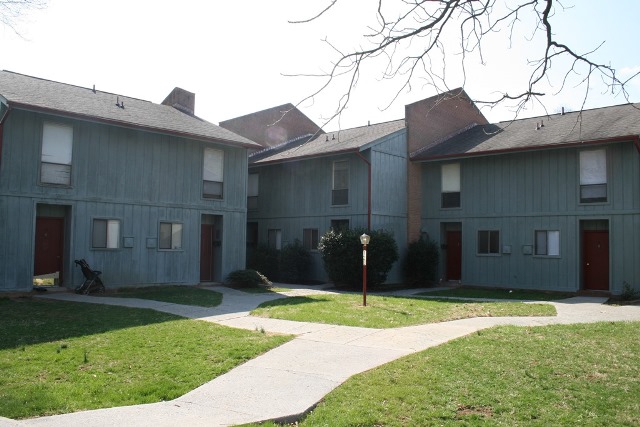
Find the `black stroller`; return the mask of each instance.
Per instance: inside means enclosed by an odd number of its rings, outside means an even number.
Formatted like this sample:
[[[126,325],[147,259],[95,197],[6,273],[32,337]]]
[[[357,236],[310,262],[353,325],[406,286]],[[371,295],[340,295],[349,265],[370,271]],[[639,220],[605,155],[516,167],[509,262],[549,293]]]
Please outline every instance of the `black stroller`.
[[[105,288],[99,276],[100,276],[102,271],[92,270],[88,264],[84,259],[83,259],[73,261],[77,265],[79,265],[85,278],[83,284],[75,288],[75,293],[87,295],[91,293],[105,293]]]

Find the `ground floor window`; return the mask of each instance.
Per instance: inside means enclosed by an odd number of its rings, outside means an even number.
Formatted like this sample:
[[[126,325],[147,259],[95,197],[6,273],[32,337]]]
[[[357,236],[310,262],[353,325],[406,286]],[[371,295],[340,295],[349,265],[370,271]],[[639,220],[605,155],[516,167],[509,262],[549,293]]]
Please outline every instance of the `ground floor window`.
[[[160,249],[171,250],[175,250],[182,249],[182,234],[183,226],[181,223],[161,222],[160,221],[159,246]]]
[[[317,250],[318,246],[318,229],[303,229],[303,245],[305,249],[310,250]]]
[[[268,246],[271,250],[272,249],[280,250],[282,246],[282,231],[279,229],[269,229],[268,232]]]
[[[335,231],[348,230],[349,228],[349,220],[347,219],[333,219],[335,220],[331,220],[331,229]]]
[[[536,230],[535,233],[535,255],[552,256],[559,256],[560,236],[559,231],[553,230]]]
[[[499,254],[499,230],[478,230],[478,241],[477,254]]]
[[[101,249],[115,249],[119,248],[120,225],[120,221],[115,219],[93,219],[92,240],[92,248]]]

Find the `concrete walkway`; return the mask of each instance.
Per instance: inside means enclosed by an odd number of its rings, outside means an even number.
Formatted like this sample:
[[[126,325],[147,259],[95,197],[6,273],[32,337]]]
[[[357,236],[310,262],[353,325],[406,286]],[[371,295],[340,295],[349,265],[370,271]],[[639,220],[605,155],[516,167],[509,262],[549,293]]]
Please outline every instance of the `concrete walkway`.
[[[263,302],[284,296],[276,294],[250,294],[223,287],[211,288],[224,294],[222,305],[214,308],[204,308],[137,299],[83,296],[69,293],[45,295],[40,298],[132,307],[148,308],[189,318],[208,321],[231,327],[297,335],[295,339],[248,362],[172,401],[150,404],[102,409],[17,421],[0,418],[0,426],[58,426],[62,427],[113,426],[226,426],[273,419],[290,420],[308,411],[328,393],[355,374],[371,369],[401,357],[495,325],[513,325],[530,326],[608,321],[625,321],[640,320],[640,306],[604,306],[605,298],[577,297],[550,303],[556,306],[558,315],[554,317],[527,317],[477,318],[390,329],[375,329],[329,325],[253,317],[249,315],[250,310]],[[302,295],[324,292],[311,288],[299,287],[284,295]]]

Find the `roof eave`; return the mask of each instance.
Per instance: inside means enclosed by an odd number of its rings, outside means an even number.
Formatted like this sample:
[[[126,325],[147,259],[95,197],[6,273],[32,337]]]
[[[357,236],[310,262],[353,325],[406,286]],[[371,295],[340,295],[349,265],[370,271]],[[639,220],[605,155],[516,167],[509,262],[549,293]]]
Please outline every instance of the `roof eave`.
[[[603,144],[619,142],[629,142],[638,140],[639,135],[629,135],[607,138],[591,140],[575,141],[563,143],[552,144],[513,148],[473,152],[459,153],[436,156],[431,156],[424,158],[412,158],[409,160],[416,162],[424,162],[475,157],[481,157],[495,155],[504,154],[551,149],[567,148],[579,146],[590,145]]]
[[[10,101],[8,104],[11,108],[39,112],[72,118],[114,125],[127,128],[147,131],[192,139],[205,142],[220,143],[237,146],[245,148],[256,148],[260,146],[256,143],[251,142],[247,143],[222,138],[208,137],[204,135],[192,134],[190,133],[132,123],[124,121],[115,120],[84,114],[55,109]]]
[[[315,158],[319,158],[345,154],[354,154],[360,151],[360,147],[355,147],[357,148],[352,148],[336,151],[327,152],[319,154],[313,154],[282,159],[278,159],[269,161],[259,161],[249,164],[249,167],[253,167],[276,164],[285,163],[302,160],[307,160]]]

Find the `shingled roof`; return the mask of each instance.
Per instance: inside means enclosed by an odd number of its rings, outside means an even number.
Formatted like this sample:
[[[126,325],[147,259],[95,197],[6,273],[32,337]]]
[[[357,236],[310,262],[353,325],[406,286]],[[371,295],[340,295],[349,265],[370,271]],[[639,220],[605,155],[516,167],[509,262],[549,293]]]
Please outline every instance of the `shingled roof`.
[[[477,125],[427,149],[411,153],[411,160],[424,161],[459,157],[484,155],[523,150],[532,150],[588,143],[596,143],[635,137],[640,135],[640,104],[626,104],[589,110],[509,121],[486,125]]]
[[[264,155],[258,160],[252,163],[259,164],[281,162],[304,158],[316,157],[341,153],[360,151],[367,148],[368,145],[384,137],[405,129],[405,119],[398,120],[332,132],[328,132],[317,136],[313,139],[301,145],[296,145],[289,149],[282,150],[272,155]]]
[[[69,117],[168,134],[210,142],[218,142],[250,148],[260,148],[255,142],[192,115],[186,114],[170,106],[158,104],[143,100],[38,78],[7,71],[0,71],[0,101],[7,103],[10,108],[22,109],[42,112]]]

